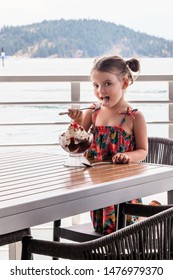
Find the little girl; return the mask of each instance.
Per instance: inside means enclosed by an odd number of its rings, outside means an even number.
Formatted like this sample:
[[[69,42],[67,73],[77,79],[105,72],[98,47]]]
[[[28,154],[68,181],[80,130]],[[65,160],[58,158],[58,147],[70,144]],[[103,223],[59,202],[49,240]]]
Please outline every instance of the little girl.
[[[144,160],[147,154],[147,134],[146,123],[142,113],[135,108],[133,109],[129,103],[125,100],[125,92],[129,85],[133,83],[134,80],[133,73],[139,73],[140,69],[140,65],[138,60],[134,58],[126,60],[118,56],[108,56],[95,60],[94,65],[91,71],[91,79],[94,89],[94,93],[101,105],[97,110],[93,111],[90,109],[83,114],[82,110],[74,109],[69,109],[68,114],[73,120],[83,126],[87,132],[89,129],[93,134],[93,141],[89,149],[85,155],[89,158],[93,158],[102,161],[107,160],[111,160],[115,163],[122,163],[127,164],[131,162],[138,162]],[[116,206],[112,205],[101,209],[91,211],[91,216],[94,230],[103,234],[108,234],[116,230]],[[130,203],[141,203],[141,199],[135,199]],[[129,223],[133,223],[132,217]],[[91,104],[92,108],[97,105]]]

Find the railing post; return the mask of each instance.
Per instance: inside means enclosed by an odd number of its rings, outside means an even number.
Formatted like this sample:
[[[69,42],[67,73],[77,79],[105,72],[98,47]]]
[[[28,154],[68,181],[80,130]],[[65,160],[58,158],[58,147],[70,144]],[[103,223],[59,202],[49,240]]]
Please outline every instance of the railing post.
[[[169,101],[173,101],[173,82],[171,82],[173,81],[169,82]],[[173,104],[169,104],[169,121],[173,121]],[[170,122],[169,127],[169,138],[173,138],[173,126]]]
[[[80,102],[80,82],[71,82],[71,101],[74,102]],[[75,108],[79,108],[79,105],[72,104],[72,106],[70,107]]]
[[[169,100],[172,101],[173,101],[173,83],[171,80],[169,83]],[[173,104],[169,104],[169,121],[173,121]],[[173,190],[171,191],[169,191],[168,194],[168,204],[173,204]],[[169,127],[169,138],[173,138],[173,126],[170,122]]]

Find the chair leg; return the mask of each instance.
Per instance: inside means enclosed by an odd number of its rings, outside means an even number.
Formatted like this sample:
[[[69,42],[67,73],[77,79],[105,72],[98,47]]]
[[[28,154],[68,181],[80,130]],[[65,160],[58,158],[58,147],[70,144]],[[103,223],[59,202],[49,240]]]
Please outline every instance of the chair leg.
[[[167,194],[168,198],[168,204],[173,204],[173,190],[169,191],[168,192]]]
[[[61,220],[57,220],[53,222],[53,241],[58,242],[60,242],[60,239],[59,232],[61,224]],[[58,260],[58,258],[53,257],[52,259],[54,260]]]
[[[61,225],[61,220],[57,220],[53,222],[53,241],[60,242],[60,238],[59,234],[58,234],[60,229],[59,228]]]
[[[28,252],[27,248],[29,243],[32,238],[31,236],[24,236],[22,240],[22,249],[21,260],[33,260],[33,254],[29,252]]]
[[[123,212],[124,203],[119,203],[121,204],[117,205],[117,230],[125,227],[126,225],[126,217]]]

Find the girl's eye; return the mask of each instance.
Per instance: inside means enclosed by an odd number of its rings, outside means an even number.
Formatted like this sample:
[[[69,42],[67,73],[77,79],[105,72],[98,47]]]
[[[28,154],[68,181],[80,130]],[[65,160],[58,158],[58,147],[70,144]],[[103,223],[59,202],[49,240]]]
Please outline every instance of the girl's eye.
[[[112,84],[110,82],[106,82],[105,85],[106,86],[110,86]]]
[[[97,84],[93,84],[93,85],[94,88],[98,88],[98,85]]]

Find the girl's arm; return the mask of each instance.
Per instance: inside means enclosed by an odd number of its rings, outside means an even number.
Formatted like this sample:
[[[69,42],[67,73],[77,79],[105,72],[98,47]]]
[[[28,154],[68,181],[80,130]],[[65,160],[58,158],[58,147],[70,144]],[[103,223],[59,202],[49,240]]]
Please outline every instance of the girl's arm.
[[[135,119],[133,121],[133,128],[136,144],[136,149],[133,151],[131,151],[123,153],[117,153],[112,159],[114,163],[121,163],[138,162],[143,160],[146,158],[148,150],[147,128],[146,123],[144,117],[142,113],[138,111],[135,115]]]
[[[141,161],[145,159],[147,155],[148,151],[148,144],[147,131],[147,127],[146,122],[142,113],[141,112],[137,112],[135,116],[134,125],[134,133],[136,144],[136,149],[132,155],[132,161]]]

